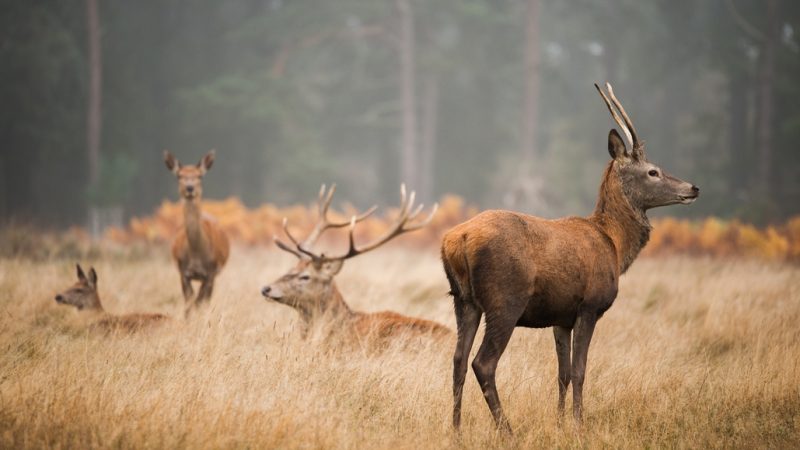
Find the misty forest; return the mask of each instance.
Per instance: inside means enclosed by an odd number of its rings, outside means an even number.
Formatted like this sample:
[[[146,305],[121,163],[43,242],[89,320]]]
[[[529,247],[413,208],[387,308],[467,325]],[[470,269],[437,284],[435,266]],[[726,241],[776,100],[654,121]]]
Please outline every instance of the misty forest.
[[[694,207],[674,209],[670,214],[735,218],[761,224],[777,222],[800,211],[800,49],[800,3],[774,0],[656,1],[610,0],[588,1],[309,1],[305,0],[89,1],[83,3],[54,1],[6,2],[2,13],[0,83],[3,147],[0,157],[0,218],[54,227],[85,224],[90,208],[120,208],[124,218],[149,213],[165,198],[174,198],[173,180],[162,171],[162,151],[168,148],[181,159],[194,162],[212,147],[219,153],[214,177],[207,179],[208,198],[239,197],[246,205],[306,203],[322,182],[337,182],[342,196],[359,205],[393,199],[401,180],[415,188],[426,202],[451,192],[480,207],[512,208],[549,217],[590,212],[606,159],[606,132],[612,124],[592,84],[611,81],[636,122],[652,159],[702,187],[704,199]]]

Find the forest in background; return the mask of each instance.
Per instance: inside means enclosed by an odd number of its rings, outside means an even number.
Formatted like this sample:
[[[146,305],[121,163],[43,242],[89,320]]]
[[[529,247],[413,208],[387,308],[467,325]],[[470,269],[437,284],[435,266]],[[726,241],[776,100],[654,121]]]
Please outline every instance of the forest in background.
[[[121,208],[125,218],[151,214],[164,198],[176,199],[174,178],[163,168],[162,151],[169,148],[185,163],[195,163],[208,149],[217,148],[217,161],[205,181],[206,198],[238,197],[251,208],[264,203],[283,205],[310,202],[322,181],[339,183],[339,198],[358,206],[393,202],[402,180],[429,202],[451,192],[482,208],[505,207],[548,216],[589,213],[607,156],[606,135],[613,122],[591,83],[610,81],[647,143],[648,156],[667,170],[702,187],[702,198],[689,208],[671,207],[667,214],[699,217],[710,215],[766,224],[800,213],[800,111],[800,3],[781,0],[638,1],[634,0],[457,0],[372,0],[84,1],[42,0],[30,2],[3,1],[0,17],[0,221],[25,221],[53,228],[86,223],[90,208]]]

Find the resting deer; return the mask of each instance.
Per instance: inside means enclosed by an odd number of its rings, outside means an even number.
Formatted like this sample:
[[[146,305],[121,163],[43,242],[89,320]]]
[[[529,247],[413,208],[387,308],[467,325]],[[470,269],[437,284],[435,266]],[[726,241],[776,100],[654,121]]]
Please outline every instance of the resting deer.
[[[202,178],[214,163],[215,153],[213,149],[204,156],[197,165],[182,166],[178,160],[168,151],[163,152],[166,166],[177,178],[184,211],[184,225],[175,239],[172,248],[172,255],[177,264],[181,280],[182,289],[186,304],[185,312],[188,317],[191,310],[211,298],[215,279],[227,261],[229,254],[229,242],[227,236],[212,219],[204,216],[201,211],[202,187]],[[194,280],[201,281],[201,286],[195,299],[192,284]]]
[[[56,295],[54,300],[60,304],[70,305],[81,311],[85,310],[99,317],[94,326],[105,329],[122,329],[128,331],[134,331],[169,319],[166,315],[158,314],[137,314],[115,315],[106,312],[103,307],[98,292],[98,278],[95,270],[92,266],[87,277],[80,265],[76,264],[78,281],[66,290]]]
[[[516,326],[532,328],[553,327],[558,364],[558,411],[563,416],[567,386],[573,383],[573,415],[579,425],[582,417],[582,396],[588,349],[596,322],[612,304],[617,295],[619,278],[629,267],[648,240],[651,227],[646,214],[647,209],[674,204],[690,204],[698,197],[699,188],[668,174],[646,158],[644,147],[630,119],[614,94],[610,84],[606,84],[608,97],[595,85],[614,119],[626,136],[628,147],[614,128],[608,134],[608,150],[612,159],[605,169],[594,213],[586,218],[575,217],[547,220],[515,212],[494,210],[484,212],[448,231],[444,236],[441,249],[443,264],[454,299],[458,338],[454,354],[453,391],[454,400],[453,427],[459,428],[463,386],[467,369],[467,360],[482,314],[486,316],[486,332],[472,367],[497,426],[511,431],[501,406],[495,382],[495,370]]]
[[[294,246],[289,246],[275,237],[275,241],[278,247],[296,256],[299,261],[290,271],[271,284],[262,289],[262,296],[297,309],[305,324],[310,324],[317,318],[323,316],[333,317],[343,325],[342,329],[360,338],[388,338],[406,333],[417,334],[427,334],[438,337],[452,334],[451,330],[432,321],[408,317],[392,312],[365,313],[352,310],[344,300],[334,281],[346,260],[374,249],[402,234],[420,229],[430,222],[437,209],[436,204],[428,217],[414,224],[408,224],[417,218],[422,210],[423,205],[413,209],[414,195],[406,196],[405,186],[401,187],[401,204],[398,218],[384,235],[365,245],[356,247],[353,235],[356,224],[375,212],[374,207],[348,221],[336,222],[328,220],[327,213],[336,186],[326,191],[324,184],[319,194],[318,211],[318,222],[301,244],[290,233],[285,217],[283,223],[284,231]],[[349,227],[349,250],[340,256],[328,256],[310,250],[323,231],[331,228]]]

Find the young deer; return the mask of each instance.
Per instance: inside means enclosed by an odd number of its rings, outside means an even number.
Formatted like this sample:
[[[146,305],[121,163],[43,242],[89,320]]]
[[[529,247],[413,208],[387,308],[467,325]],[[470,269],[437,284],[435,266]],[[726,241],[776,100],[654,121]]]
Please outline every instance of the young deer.
[[[66,290],[56,295],[54,300],[60,304],[70,305],[81,311],[85,310],[101,317],[93,326],[108,330],[117,329],[128,331],[134,331],[170,319],[166,316],[161,314],[137,314],[113,315],[106,312],[103,307],[97,289],[98,276],[95,270],[92,266],[87,277],[80,265],[76,264],[78,281]]]
[[[168,151],[163,152],[166,166],[177,178],[184,211],[184,226],[175,239],[172,248],[172,255],[177,264],[181,280],[182,289],[186,304],[185,314],[188,316],[191,310],[211,298],[215,279],[227,261],[229,254],[229,241],[225,234],[212,219],[204,216],[201,211],[202,187],[202,178],[214,162],[215,154],[213,149],[203,157],[197,165],[182,166],[178,160]],[[193,300],[194,292],[192,285],[193,280],[201,281],[201,285],[197,297]]]
[[[391,338],[406,333],[431,335],[439,338],[453,333],[447,328],[432,321],[408,317],[392,312],[365,313],[354,311],[346,304],[334,281],[334,277],[342,268],[345,260],[374,249],[404,233],[420,229],[430,222],[437,209],[436,204],[428,217],[417,223],[409,226],[420,214],[423,204],[413,210],[414,193],[407,197],[405,187],[401,187],[401,203],[399,217],[385,234],[369,244],[356,248],[353,236],[355,225],[374,212],[375,207],[357,216],[353,216],[350,221],[331,222],[326,215],[336,186],[326,191],[324,184],[319,194],[318,211],[318,223],[301,244],[289,232],[286,218],[283,223],[284,231],[293,244],[293,248],[274,238],[278,247],[296,256],[299,260],[294,268],[274,282],[262,289],[262,296],[297,309],[306,324],[311,324],[315,319],[324,315],[332,316],[343,324],[342,330],[360,338]],[[341,228],[349,225],[349,250],[341,255],[332,257],[312,252],[311,248],[324,231],[331,228]]]
[[[453,426],[459,428],[463,385],[467,369],[467,360],[482,314],[486,315],[486,332],[472,367],[497,426],[511,430],[501,407],[495,383],[495,370],[516,326],[534,328],[553,327],[558,364],[558,410],[563,415],[567,386],[573,382],[573,415],[579,425],[582,417],[582,395],[588,349],[596,322],[612,304],[617,295],[619,278],[629,267],[648,240],[651,227],[646,214],[648,209],[666,205],[692,203],[700,192],[696,186],[669,175],[646,158],[643,143],[639,139],[632,122],[615,96],[610,84],[605,84],[611,101],[595,84],[613,118],[626,135],[628,148],[614,128],[608,135],[608,149],[612,159],[605,170],[594,213],[586,218],[572,217],[548,220],[510,211],[486,211],[448,231],[443,238],[441,252],[444,267],[454,299],[458,336],[454,355],[453,388],[454,401]]]

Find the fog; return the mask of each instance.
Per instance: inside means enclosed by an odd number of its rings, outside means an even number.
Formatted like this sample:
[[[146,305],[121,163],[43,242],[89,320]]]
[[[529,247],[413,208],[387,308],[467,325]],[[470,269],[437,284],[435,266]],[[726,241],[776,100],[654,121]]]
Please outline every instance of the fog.
[[[453,193],[482,208],[510,208],[549,217],[590,214],[608,155],[607,136],[614,123],[593,84],[609,81],[645,141],[648,158],[679,177],[701,186],[701,199],[690,207],[673,207],[658,213],[696,217],[710,215],[769,224],[800,212],[800,68],[800,3],[781,0],[638,1],[634,0],[436,0],[294,0],[98,1],[72,2],[45,0],[34,2],[5,2],[0,17],[0,143],[0,219],[55,227],[86,224],[89,209],[119,210],[125,218],[150,213],[164,199],[177,200],[175,179],[164,167],[162,152],[169,148],[184,164],[195,163],[210,149],[216,149],[216,161],[204,180],[205,198],[240,197],[247,205],[309,203],[322,183],[338,183],[337,199],[360,206],[394,202],[402,181],[428,202]]]

